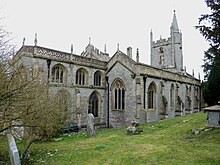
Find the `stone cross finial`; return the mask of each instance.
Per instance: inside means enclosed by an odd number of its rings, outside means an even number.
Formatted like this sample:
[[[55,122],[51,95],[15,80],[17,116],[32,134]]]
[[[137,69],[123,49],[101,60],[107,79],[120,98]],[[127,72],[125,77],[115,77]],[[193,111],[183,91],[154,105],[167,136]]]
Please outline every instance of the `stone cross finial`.
[[[192,76],[194,76],[194,68],[192,71]]]
[[[35,46],[37,46],[37,41],[38,43],[37,38],[37,33],[35,33],[35,37],[34,42]]]
[[[89,46],[91,43],[91,37],[89,37]]]
[[[24,37],[22,42],[22,46],[26,45],[25,44],[25,37]]]

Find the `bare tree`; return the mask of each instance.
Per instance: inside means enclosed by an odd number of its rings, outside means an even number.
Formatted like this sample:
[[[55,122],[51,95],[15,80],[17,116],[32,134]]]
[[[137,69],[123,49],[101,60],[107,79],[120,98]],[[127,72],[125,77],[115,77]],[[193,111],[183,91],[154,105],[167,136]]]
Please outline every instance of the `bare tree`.
[[[14,46],[10,45],[10,41],[9,34],[5,31],[3,27],[0,27],[0,133],[6,131],[11,131],[15,132],[19,128],[24,128],[24,135],[23,137],[27,142],[22,153],[21,158],[25,158],[28,152],[27,152],[30,146],[35,140],[44,138],[48,138],[52,137],[57,130],[62,127],[67,118],[68,114],[68,110],[70,105],[69,97],[64,93],[59,93],[59,97],[52,93],[50,93],[47,84],[39,79],[40,74],[39,72],[35,73],[34,69],[26,67],[20,62],[20,58],[13,58],[12,56],[14,53]]]

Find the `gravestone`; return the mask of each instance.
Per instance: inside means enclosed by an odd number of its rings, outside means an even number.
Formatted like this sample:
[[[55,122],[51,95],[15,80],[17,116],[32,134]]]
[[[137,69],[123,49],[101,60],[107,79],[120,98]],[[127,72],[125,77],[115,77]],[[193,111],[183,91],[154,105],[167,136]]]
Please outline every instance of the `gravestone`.
[[[19,152],[18,152],[16,144],[13,136],[11,135],[13,134],[7,134],[8,143],[8,147],[10,158],[11,165],[21,165],[19,157]]]
[[[94,136],[95,135],[94,124],[94,118],[93,114],[89,113],[87,117],[87,135],[90,136]]]
[[[203,110],[206,112],[207,116],[207,122],[206,126],[209,127],[216,126],[220,126],[220,105],[213,105],[215,106],[208,107]]]

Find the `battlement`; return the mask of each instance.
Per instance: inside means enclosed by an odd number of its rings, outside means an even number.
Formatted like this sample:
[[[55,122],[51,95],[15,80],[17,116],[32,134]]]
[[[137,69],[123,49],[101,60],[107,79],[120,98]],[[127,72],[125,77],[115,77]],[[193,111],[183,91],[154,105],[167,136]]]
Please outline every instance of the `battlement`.
[[[102,56],[109,56],[109,54],[108,53],[104,53],[97,48],[90,44],[84,49],[86,50],[81,53],[82,56],[87,56],[88,53],[90,53],[100,56],[104,55]]]
[[[110,59],[109,54],[101,52],[101,51],[93,46],[94,45],[89,44],[81,54],[81,56],[86,57],[88,57],[96,59],[103,61],[108,61]]]
[[[155,47],[167,45],[171,44],[171,38],[170,37],[166,39],[160,39],[152,42],[152,47]]]

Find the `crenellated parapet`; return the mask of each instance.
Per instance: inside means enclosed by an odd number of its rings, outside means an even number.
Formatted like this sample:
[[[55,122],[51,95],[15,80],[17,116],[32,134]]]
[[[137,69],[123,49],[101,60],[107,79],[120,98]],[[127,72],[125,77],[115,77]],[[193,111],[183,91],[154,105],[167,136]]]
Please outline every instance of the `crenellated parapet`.
[[[81,54],[81,56],[86,57],[88,57],[104,61],[108,61],[110,59],[109,54],[105,52],[106,53],[104,53],[92,45],[90,43]]]
[[[170,45],[172,41],[170,37],[166,39],[160,39],[152,42],[152,47],[156,47]]]

